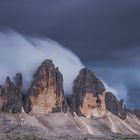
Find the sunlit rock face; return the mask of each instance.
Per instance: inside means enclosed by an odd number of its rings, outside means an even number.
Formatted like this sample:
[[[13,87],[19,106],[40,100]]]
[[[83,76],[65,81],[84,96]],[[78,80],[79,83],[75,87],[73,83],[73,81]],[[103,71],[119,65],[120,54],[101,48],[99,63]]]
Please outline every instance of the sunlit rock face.
[[[105,97],[105,99],[106,109],[115,115],[122,119],[126,119],[127,115],[127,110],[125,105],[123,101],[123,100],[118,101],[113,93],[109,92],[106,92]]]
[[[0,86],[0,110],[4,112],[12,113],[16,113],[21,112],[22,108],[22,97],[23,93],[22,89],[23,87],[22,80],[22,76],[19,72],[14,78],[14,82],[9,79],[11,78],[7,77],[6,80],[6,82],[4,86]]]
[[[78,115],[82,115],[87,117],[91,117],[95,116],[97,117],[104,114],[106,109],[105,108],[105,88],[101,81],[96,77],[92,71],[86,68],[85,68],[80,71],[78,76],[77,77],[74,81],[73,92],[71,99],[71,107],[75,113],[76,112]]]
[[[52,61],[47,59],[43,62],[34,76],[34,80],[29,93],[29,98],[27,103],[30,102],[30,106],[31,104],[29,111],[31,108],[31,113],[40,114],[46,114],[50,112],[54,112],[61,111],[62,109],[62,105],[64,101],[63,81],[63,77],[58,68],[55,68],[54,63],[53,65]],[[24,109],[27,110],[27,109],[28,108]],[[28,104],[27,106],[29,107]]]

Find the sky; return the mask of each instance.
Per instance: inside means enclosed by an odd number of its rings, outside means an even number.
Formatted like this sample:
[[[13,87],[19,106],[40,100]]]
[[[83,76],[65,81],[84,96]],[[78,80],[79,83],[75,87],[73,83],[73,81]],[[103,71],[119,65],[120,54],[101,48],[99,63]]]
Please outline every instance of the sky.
[[[81,60],[84,65],[90,68],[100,77],[111,86],[119,90],[127,93],[128,99],[129,107],[136,108],[140,108],[140,102],[139,104],[140,94],[140,27],[140,0],[23,0],[25,1],[17,0],[0,0],[0,30],[2,30],[6,27],[14,30],[23,34],[29,35],[44,36],[48,38],[52,39],[58,42],[75,53]]]

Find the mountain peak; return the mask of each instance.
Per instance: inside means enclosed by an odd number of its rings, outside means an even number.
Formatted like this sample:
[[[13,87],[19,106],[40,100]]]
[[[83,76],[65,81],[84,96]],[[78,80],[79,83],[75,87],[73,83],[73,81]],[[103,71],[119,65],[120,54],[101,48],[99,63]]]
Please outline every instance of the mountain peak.
[[[79,74],[74,81],[73,89],[73,93],[71,99],[71,106],[74,112],[75,112],[79,115],[89,116],[90,117],[95,116],[99,113],[98,112],[97,110],[99,109],[103,110],[103,112],[105,111],[104,104],[104,100],[101,98],[105,98],[104,97],[105,88],[103,84],[95,75],[90,69],[84,68],[80,70]],[[98,107],[101,106],[100,108]],[[97,113],[94,113],[95,112]]]
[[[22,98],[23,94],[22,87],[23,86],[22,83],[22,75],[20,74],[16,74],[15,78],[14,76],[15,81],[13,81],[15,82],[11,81],[10,77],[7,77],[5,83],[5,85],[0,87],[0,106],[2,107],[0,107],[2,111],[12,113],[16,113],[21,112],[22,108]]]
[[[34,79],[33,83],[29,92],[29,97],[31,101],[31,112],[34,113],[41,113],[46,114],[50,112],[57,111],[61,111],[62,107],[62,103],[64,99],[63,82],[63,77],[58,68],[55,68],[55,66],[52,61],[53,60],[46,59],[45,62],[44,60],[36,73],[34,77]]]

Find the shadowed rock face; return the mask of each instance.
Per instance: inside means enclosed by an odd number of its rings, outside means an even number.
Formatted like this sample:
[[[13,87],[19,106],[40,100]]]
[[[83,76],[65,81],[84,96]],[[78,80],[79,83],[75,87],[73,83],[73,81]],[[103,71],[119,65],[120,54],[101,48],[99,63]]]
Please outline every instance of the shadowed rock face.
[[[115,115],[118,116],[118,112],[117,103],[118,102],[114,94],[110,92],[106,92],[105,99],[106,109]]]
[[[6,82],[4,86],[2,86],[4,87],[0,86],[0,107],[1,111],[12,113],[16,113],[21,112],[22,108],[22,93],[23,95],[22,88],[23,87],[22,80],[22,76],[19,72],[18,75],[17,73],[14,79],[15,83],[11,81],[9,77],[6,78]]]
[[[127,115],[128,114],[127,109],[125,105],[123,100],[119,100],[121,101],[118,101],[118,116],[122,119],[126,119]]]
[[[89,116],[90,117],[95,115],[96,113],[97,115],[98,110],[101,109],[105,110],[104,98],[104,94],[105,88],[101,81],[96,77],[92,71],[86,68],[85,68],[80,71],[78,76],[77,77],[74,81],[73,92],[71,99],[71,107],[75,113],[76,112],[79,115]]]
[[[118,101],[114,95],[112,94],[114,93],[108,92],[105,94],[105,99],[106,109],[115,115],[121,118],[122,119],[126,119],[127,115],[127,110],[125,105],[124,104],[123,100]]]
[[[138,109],[134,109],[133,112],[136,116],[136,117],[140,119],[140,110]]]
[[[55,68],[54,63],[53,65],[52,61],[47,59],[43,62],[34,76],[34,80],[29,93],[30,97],[26,100],[28,100],[27,103],[26,108],[29,108],[30,105],[28,104],[32,104],[31,105],[30,109],[25,109],[28,110],[32,109],[31,110],[32,113],[42,114],[46,114],[50,112],[54,112],[61,111],[63,102],[64,102],[64,98],[63,83],[63,77],[58,68]]]

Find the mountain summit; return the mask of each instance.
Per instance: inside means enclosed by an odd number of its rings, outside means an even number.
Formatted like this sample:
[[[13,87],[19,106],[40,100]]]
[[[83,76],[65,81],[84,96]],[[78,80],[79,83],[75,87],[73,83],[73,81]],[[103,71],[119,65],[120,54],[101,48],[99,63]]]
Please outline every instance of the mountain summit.
[[[29,99],[31,103],[31,111],[34,115],[34,113],[41,114],[47,114],[50,112],[58,112],[62,110],[62,104],[64,99],[63,82],[63,77],[58,68],[55,68],[55,67],[51,60],[45,60],[41,65],[38,70],[35,74],[34,76],[34,80],[30,89],[29,94]]]

